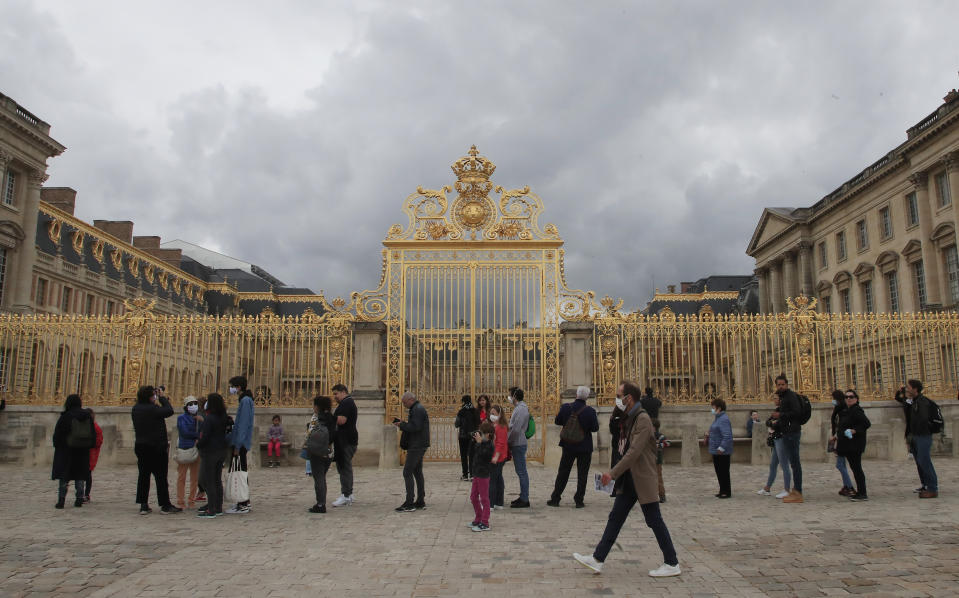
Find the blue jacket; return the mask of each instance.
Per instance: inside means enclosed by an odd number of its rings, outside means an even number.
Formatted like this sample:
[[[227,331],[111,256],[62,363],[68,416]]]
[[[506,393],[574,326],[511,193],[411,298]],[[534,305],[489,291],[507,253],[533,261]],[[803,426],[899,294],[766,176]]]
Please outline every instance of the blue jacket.
[[[178,438],[178,448],[187,449],[194,446],[199,437],[199,427],[198,423],[193,416],[185,412],[180,415],[177,420]]]
[[[249,451],[251,449],[254,414],[254,408],[252,396],[246,395],[240,399],[232,433],[229,440],[229,444],[236,448],[243,447]]]
[[[731,455],[733,451],[733,436],[731,423],[726,412],[722,411],[716,415],[714,421],[710,427],[709,432],[709,450],[710,454],[718,454]],[[719,447],[723,447],[723,452],[718,451]]]
[[[585,400],[575,400],[574,402],[563,404],[553,423],[562,428],[575,413],[579,412],[578,420],[585,434],[583,440],[576,444],[567,444],[562,440],[558,443],[566,451],[574,453],[591,453],[593,449],[592,433],[598,431],[599,427],[598,418],[594,409],[586,404]]]

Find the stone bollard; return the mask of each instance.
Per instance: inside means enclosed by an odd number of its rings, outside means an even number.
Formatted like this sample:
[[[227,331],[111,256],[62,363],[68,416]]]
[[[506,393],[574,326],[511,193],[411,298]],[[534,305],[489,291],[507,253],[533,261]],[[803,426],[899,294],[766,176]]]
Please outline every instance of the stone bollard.
[[[380,449],[379,468],[381,470],[391,469],[399,466],[398,429],[392,425],[384,425],[382,432],[382,441]]]
[[[765,426],[756,425],[753,429],[753,433],[751,447],[751,458],[750,463],[753,465],[768,465],[771,459],[770,448],[766,443],[767,435]]]
[[[544,446],[544,465],[546,468],[557,469],[562,457],[562,449],[559,445],[559,436],[562,428],[551,423],[544,425],[542,430]]]
[[[888,459],[894,462],[901,462],[907,460],[908,456],[908,448],[905,437],[905,423],[903,419],[899,418],[892,418],[888,421],[889,427],[889,436],[888,440],[889,444]]]
[[[954,418],[952,421],[952,428],[951,432],[952,438],[952,457],[959,457],[959,418]]]
[[[259,469],[260,465],[260,427],[255,425],[252,430],[251,448],[247,452],[247,470]]]
[[[685,467],[701,464],[701,458],[699,441],[700,437],[697,433],[696,424],[686,424],[681,427],[682,434],[681,457],[681,466]]]

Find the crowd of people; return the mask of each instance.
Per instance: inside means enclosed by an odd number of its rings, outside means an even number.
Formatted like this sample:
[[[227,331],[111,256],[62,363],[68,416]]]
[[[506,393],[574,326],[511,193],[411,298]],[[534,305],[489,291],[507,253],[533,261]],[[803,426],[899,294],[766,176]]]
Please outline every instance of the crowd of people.
[[[235,376],[229,380],[229,394],[238,396],[236,415],[229,417],[223,395],[210,393],[201,401],[192,395],[183,398],[183,411],[176,420],[178,436],[174,459],[177,463],[176,504],[171,501],[167,480],[169,445],[165,420],[175,413],[163,387],[141,386],[131,412],[138,469],[136,500],[142,515],[152,513],[149,497],[152,477],[161,514],[196,508],[199,518],[250,513],[248,456],[253,440],[254,404],[245,376]],[[598,574],[632,508],[639,503],[647,526],[652,530],[663,555],[663,565],[648,573],[656,578],[681,574],[680,565],[659,505],[667,501],[662,473],[663,451],[670,444],[659,428],[660,400],[627,380],[620,384],[609,424],[611,443],[610,466],[597,481],[615,498],[604,533],[592,554],[573,553],[576,560]],[[475,533],[491,530],[490,513],[504,507],[504,465],[512,459],[520,496],[509,504],[511,508],[529,508],[529,477],[526,464],[528,441],[536,432],[522,389],[513,387],[506,398],[513,408],[507,421],[504,408],[481,394],[474,408],[470,395],[464,395],[454,425],[458,432],[463,480],[471,481],[469,497],[475,515],[468,525]],[[341,490],[332,507],[348,507],[355,502],[352,461],[358,448],[357,407],[344,384],[336,384],[331,397],[316,396],[302,457],[307,460],[307,473],[313,477],[315,502],[307,511],[326,514],[327,472],[335,463]],[[767,481],[756,494],[769,497],[778,472],[782,471],[783,491],[775,495],[785,503],[803,503],[802,468],[799,449],[803,426],[810,418],[809,400],[790,389],[785,374],[776,378],[773,410],[764,423],[753,410],[746,425],[749,436],[764,428],[771,456]],[[74,483],[76,508],[88,502],[103,435],[91,409],[84,409],[79,394],[69,395],[53,433],[54,454],[52,478],[59,482],[56,509],[64,508],[70,482]],[[553,422],[560,430],[561,459],[547,506],[558,507],[575,463],[578,479],[573,497],[575,508],[583,508],[593,452],[592,434],[599,431],[597,411],[587,404],[591,389],[581,385],[574,400],[561,406]],[[869,500],[862,463],[870,423],[854,389],[834,391],[827,450],[832,453],[843,484],[839,493],[853,501]],[[923,384],[911,379],[896,394],[905,415],[907,444],[917,466],[921,486],[915,490],[922,499],[938,497],[938,480],[931,458],[932,434],[942,430],[943,421],[937,405],[922,394]],[[410,512],[427,508],[423,461],[430,444],[429,413],[412,392],[400,398],[408,417],[393,419],[400,434],[399,447],[406,452],[403,473],[406,499],[395,511]],[[732,426],[724,399],[714,398],[710,405],[714,418],[703,440],[712,458],[721,500],[731,498],[730,465],[734,447]],[[277,464],[285,436],[281,418],[275,415],[267,435],[269,466]],[[231,458],[227,482],[232,504],[224,510],[224,465]]]

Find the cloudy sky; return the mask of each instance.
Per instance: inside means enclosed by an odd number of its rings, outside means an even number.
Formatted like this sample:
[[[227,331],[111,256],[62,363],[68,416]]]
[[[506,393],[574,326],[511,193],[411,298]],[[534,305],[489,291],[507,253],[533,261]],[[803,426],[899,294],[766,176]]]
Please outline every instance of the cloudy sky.
[[[808,206],[906,139],[905,130],[938,107],[946,91],[959,86],[959,2],[803,2],[787,8],[776,2],[421,2],[215,1],[115,2],[91,0],[4,0],[0,26],[0,90],[52,125],[51,134],[69,149],[50,163],[48,184],[78,190],[78,217],[135,221],[135,234],[186,239],[260,265],[285,282],[336,295],[370,287],[378,281],[381,242],[390,224],[405,221],[400,204],[419,184],[433,189],[454,181],[449,165],[474,144],[498,166],[493,182],[511,188],[529,185],[546,203],[545,221],[556,223],[566,242],[568,284],[625,297],[627,307],[643,306],[655,288],[712,274],[749,274],[754,266],[743,252],[764,206]]]

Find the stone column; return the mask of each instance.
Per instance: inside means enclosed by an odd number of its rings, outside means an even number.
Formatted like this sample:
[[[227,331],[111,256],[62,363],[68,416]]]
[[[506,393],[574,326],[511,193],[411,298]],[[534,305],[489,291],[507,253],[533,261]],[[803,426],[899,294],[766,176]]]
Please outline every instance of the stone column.
[[[799,245],[799,278],[800,284],[799,291],[808,297],[814,296],[814,284],[812,249],[812,244],[807,241],[802,241]]]
[[[759,309],[760,313],[767,313],[770,311],[768,306],[769,302],[768,268],[764,266],[754,270],[754,274],[757,276],[760,302]]]
[[[33,273],[36,257],[36,234],[41,187],[48,177],[43,171],[34,170],[29,174],[27,192],[22,206],[24,238],[17,252],[14,280],[16,285],[12,307],[14,311],[25,312],[32,312],[34,309],[32,293],[32,283]]]
[[[943,160],[946,166],[951,196],[951,202],[954,214],[954,222],[959,222],[959,151],[954,151],[945,155]]]
[[[784,254],[782,276],[782,282],[783,300],[784,304],[786,298],[794,298],[797,294],[797,286],[796,251],[790,250]],[[785,305],[782,311],[786,311]]]
[[[784,304],[782,280],[782,260],[778,259],[771,263],[769,272],[770,276],[769,293],[770,298],[769,305],[770,309],[768,313],[779,313],[784,311]]]
[[[910,174],[909,181],[913,184],[916,195],[919,212],[919,218],[921,238],[921,248],[926,286],[927,303],[943,305],[943,296],[941,292],[939,259],[931,238],[932,228],[932,213],[928,191],[928,181],[929,177],[926,171]]]

